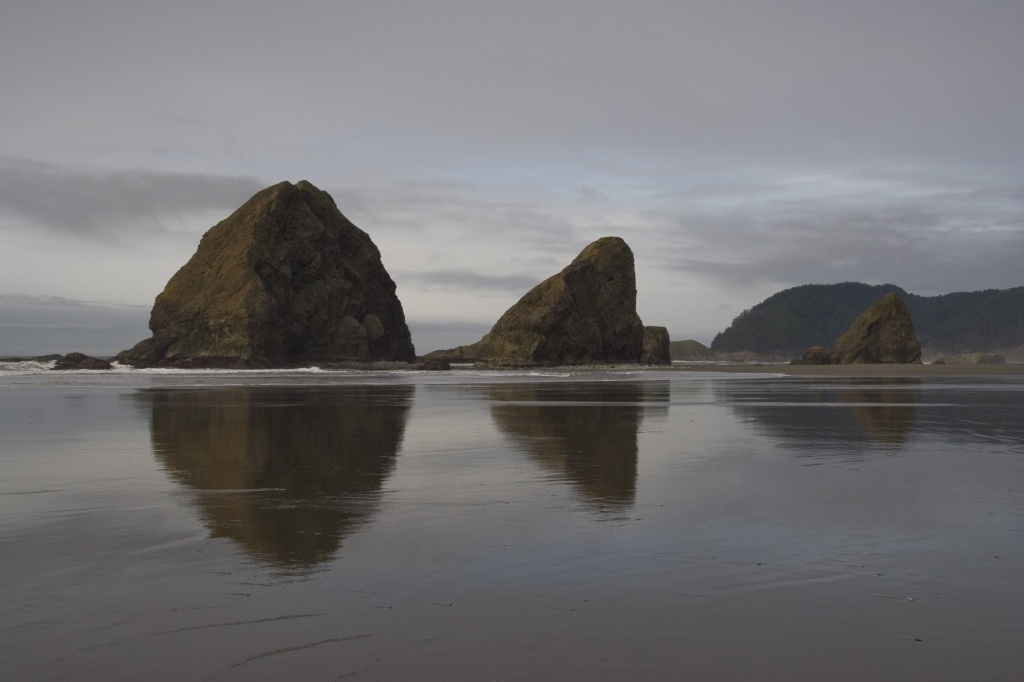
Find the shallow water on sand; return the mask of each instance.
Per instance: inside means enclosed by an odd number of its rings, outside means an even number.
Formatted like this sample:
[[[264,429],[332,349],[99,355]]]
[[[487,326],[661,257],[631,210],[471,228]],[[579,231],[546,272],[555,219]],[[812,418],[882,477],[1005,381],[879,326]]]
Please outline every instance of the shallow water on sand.
[[[504,680],[845,679],[906,680],[1019,679],[1024,661],[1024,380],[1020,377],[833,378],[657,372],[389,373],[331,372],[129,372],[106,374],[10,371],[0,387],[0,680],[172,680],[387,679]]]

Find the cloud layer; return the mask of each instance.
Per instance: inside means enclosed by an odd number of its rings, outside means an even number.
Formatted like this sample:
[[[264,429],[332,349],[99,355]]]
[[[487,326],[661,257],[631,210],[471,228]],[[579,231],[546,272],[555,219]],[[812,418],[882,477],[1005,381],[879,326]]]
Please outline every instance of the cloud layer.
[[[0,295],[0,356],[14,356],[27,357],[76,351],[88,354],[106,356],[127,348],[150,335],[148,326],[150,307],[95,303],[60,297],[42,297],[19,295]]]
[[[0,128],[0,292],[149,304],[171,274],[190,256],[200,234],[263,186],[303,178],[333,193],[342,211],[378,243],[410,319],[450,322],[452,333],[416,347],[472,342],[460,334],[487,326],[532,285],[565,266],[588,242],[610,233],[624,237],[636,253],[640,311],[646,321],[706,342],[737,313],[787,285],[850,280],[896,284],[920,294],[1021,285],[1019,261],[1024,252],[1024,40],[1024,4],[1011,0],[966,4],[952,0],[882,2],[589,0],[501,3],[440,0],[431,3],[302,1],[288,4],[228,1],[183,7],[100,2],[52,7],[30,2],[11,2],[1,23]]]
[[[101,171],[72,169],[53,164],[21,159],[0,158],[0,211],[28,225],[89,239],[109,240],[129,234],[138,235],[167,229],[168,219],[214,211],[231,211],[262,187],[262,183],[252,178],[140,170]]]

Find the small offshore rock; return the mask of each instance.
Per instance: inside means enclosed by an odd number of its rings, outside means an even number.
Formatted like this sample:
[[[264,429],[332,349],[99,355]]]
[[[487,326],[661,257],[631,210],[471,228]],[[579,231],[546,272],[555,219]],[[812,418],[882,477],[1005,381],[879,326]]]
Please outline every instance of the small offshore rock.
[[[667,328],[662,326],[645,326],[642,350],[640,360],[641,364],[656,365],[671,365],[670,344],[670,337]]]
[[[991,353],[966,353],[946,356],[932,363],[933,364],[983,365],[1001,365],[1006,364],[1006,359],[1003,355]]]
[[[431,357],[426,358],[419,364],[418,369],[426,371],[446,371],[452,369],[449,360],[445,358]]]
[[[108,370],[112,369],[112,365],[109,361],[103,360],[77,352],[73,352],[59,357],[54,364],[53,370]]]
[[[820,346],[813,346],[807,350],[801,358],[790,364],[819,365],[826,365],[831,364],[832,358],[830,353]]]

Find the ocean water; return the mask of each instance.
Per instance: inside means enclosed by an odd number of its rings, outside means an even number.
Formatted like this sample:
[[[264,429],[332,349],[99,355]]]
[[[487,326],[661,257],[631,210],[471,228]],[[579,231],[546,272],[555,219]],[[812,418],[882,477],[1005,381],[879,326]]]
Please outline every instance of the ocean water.
[[[841,378],[658,371],[388,372],[174,371],[54,372],[31,362],[0,366],[0,680],[680,680],[965,680],[1019,680],[1024,660],[1024,377]]]

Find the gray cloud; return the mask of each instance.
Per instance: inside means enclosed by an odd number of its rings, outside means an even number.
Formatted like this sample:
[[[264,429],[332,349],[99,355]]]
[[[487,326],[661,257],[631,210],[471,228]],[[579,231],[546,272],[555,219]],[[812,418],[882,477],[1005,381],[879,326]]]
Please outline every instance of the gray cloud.
[[[489,332],[493,322],[468,322],[456,319],[431,319],[409,318],[407,322],[418,354],[425,354],[435,350],[452,348],[476,342],[485,334]]]
[[[1013,190],[998,192],[975,190],[920,197],[914,196],[879,202],[877,197],[861,195],[763,205],[759,216],[741,210],[722,214],[680,214],[661,217],[674,225],[661,230],[676,232],[675,244],[662,251],[662,266],[693,272],[734,285],[748,285],[762,280],[792,284],[857,280],[876,283],[893,282],[915,293],[932,294],[983,288],[1004,288],[1020,285],[1020,258],[1024,251],[1024,192]]]
[[[786,286],[813,281],[891,281],[919,294],[1019,285],[1024,182],[1024,40],[1024,4],[1018,0],[818,2],[564,0],[556,3],[402,2],[343,3],[319,0],[260,6],[230,0],[187,7],[146,3],[126,12],[122,3],[99,1],[53,9],[41,3],[11,2],[0,25],[0,45],[19,58],[0,61],[3,120],[0,171],[0,221],[9,228],[0,257],[0,289],[106,298],[120,290],[147,301],[189,254],[185,236],[162,239],[173,225],[191,235],[224,216],[263,184],[246,178],[307,179],[332,192],[341,209],[376,241],[412,318],[494,320],[524,289],[565,266],[584,244],[607,234],[620,234],[635,250],[642,314],[675,330],[699,329],[706,340],[740,310]],[[93,241],[71,250],[54,245],[53,234],[78,234]]]
[[[417,248],[442,247],[457,254],[459,245],[481,241],[497,244],[512,241],[518,246],[517,250],[543,253],[571,241],[576,227],[573,223],[534,192],[517,187],[490,188],[475,186],[471,183],[421,180],[400,180],[383,185],[331,188],[331,193],[342,212],[355,222],[376,234],[394,231],[403,239],[414,237],[421,240]]]
[[[1017,135],[1024,93],[1018,74],[1024,11],[1017,0],[994,0],[970,7],[954,0],[926,2],[694,2],[566,0],[555,4],[440,1],[427,4],[304,2],[278,7],[226,2],[182,10],[153,4],[127,14],[114,2],[64,7],[59,15],[26,2],[9,9],[0,37],[19,58],[0,70],[0,84],[8,94],[36,86],[35,97],[5,102],[11,128],[61,131],[59,140],[21,135],[14,148],[101,145],[103,149],[159,149],[166,155],[185,158],[202,153],[268,170],[267,157],[275,157],[291,174],[295,158],[308,163],[320,144],[335,166],[388,166],[477,170],[498,158],[521,169],[596,167],[631,170],[690,159],[698,168],[740,163],[887,164],[891,160],[1017,166],[1024,144]]]
[[[494,291],[523,294],[540,282],[537,278],[526,276],[495,276],[471,271],[453,270],[440,271],[396,273],[395,277],[402,280],[404,286],[412,286],[435,291]]]
[[[30,224],[91,239],[106,239],[123,232],[144,233],[163,229],[163,219],[213,210],[232,211],[262,187],[262,183],[252,178],[137,170],[103,171],[70,169],[55,165],[20,159],[0,158],[0,209],[15,215]]]
[[[150,335],[148,328],[150,307],[84,301],[62,297],[0,294],[0,356],[33,356],[76,351],[94,355],[109,356],[131,346]]]

